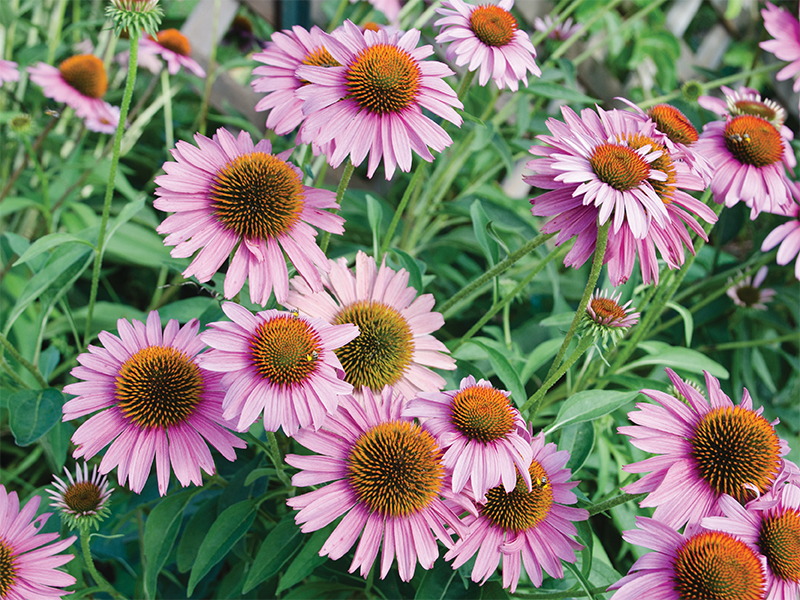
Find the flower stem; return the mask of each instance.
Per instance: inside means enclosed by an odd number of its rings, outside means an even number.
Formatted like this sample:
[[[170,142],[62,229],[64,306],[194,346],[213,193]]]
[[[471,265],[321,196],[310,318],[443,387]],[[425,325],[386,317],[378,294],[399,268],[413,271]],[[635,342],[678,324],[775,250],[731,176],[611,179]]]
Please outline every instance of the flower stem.
[[[395,231],[405,209],[414,191],[417,187],[421,179],[425,166],[424,162],[420,161],[417,166],[411,180],[406,188],[388,229],[380,249],[380,256],[376,257],[379,262],[381,257],[388,249]]]
[[[340,210],[343,197],[348,185],[354,171],[355,167],[349,159],[343,171],[336,193],[336,202],[340,208],[332,211],[334,215]],[[324,231],[321,237],[320,248],[324,254],[325,253],[329,244],[330,236],[331,235],[329,231]]]
[[[508,256],[494,267],[463,288],[458,292],[439,309],[443,315],[450,309],[463,299],[497,276],[504,272],[524,256],[526,255],[555,235],[556,234],[540,234]]]
[[[15,360],[24,368],[30,372],[43,389],[48,387],[48,383],[44,378],[36,367],[22,356],[4,335],[0,332],[0,344],[11,356]]]
[[[130,31],[130,51],[127,80],[120,109],[119,122],[115,136],[108,181],[98,237],[97,247],[92,275],[92,280],[84,334],[84,347],[88,346],[92,328],[92,321],[98,288],[105,244],[105,237],[115,185],[116,171],[118,166],[125,123],[130,105],[136,78],[139,42],[138,32]]]
[[[349,0],[341,0],[332,19],[327,30],[330,34],[342,21],[342,19],[349,3]]]
[[[120,593],[98,572],[92,558],[89,543],[90,533],[88,525],[84,525],[80,529],[81,548],[86,566],[96,583],[102,590],[109,594],[114,598],[119,599],[125,599],[125,596]]]
[[[170,89],[170,85],[168,69],[163,68],[161,72],[161,82],[164,105],[164,124],[167,154],[172,147],[174,143],[172,105]]]
[[[588,508],[589,515],[590,517],[608,510],[614,507],[625,503],[632,500],[636,500],[645,496],[647,493],[632,494],[624,493],[594,505]]]
[[[27,152],[39,178],[41,186],[43,203],[42,210],[45,220],[47,233],[50,233],[52,228],[52,215],[48,181],[40,162],[37,158],[36,153],[33,148],[29,138],[23,135],[23,142]]]
[[[280,451],[274,432],[267,431],[266,434],[272,453],[272,460],[277,472],[278,477],[287,487],[291,486],[291,482],[285,472]]]
[[[800,332],[796,332],[773,338],[768,338],[753,340],[748,340],[711,345],[701,346],[699,349],[700,352],[713,351],[719,351],[743,348],[755,347],[788,341],[800,341]]]

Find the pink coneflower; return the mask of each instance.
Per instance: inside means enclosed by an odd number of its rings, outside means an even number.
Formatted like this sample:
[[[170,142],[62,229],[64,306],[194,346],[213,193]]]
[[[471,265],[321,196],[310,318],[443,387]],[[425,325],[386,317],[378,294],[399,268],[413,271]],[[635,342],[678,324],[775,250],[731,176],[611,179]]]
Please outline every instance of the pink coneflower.
[[[533,455],[529,475],[533,482],[532,490],[519,478],[515,489],[509,493],[501,485],[488,492],[486,502],[479,506],[479,516],[468,515],[463,518],[470,529],[445,556],[446,560],[455,559],[452,566],[457,569],[478,553],[472,572],[472,580],[482,584],[495,572],[502,556],[503,587],[515,592],[523,564],[534,587],[540,587],[543,581],[542,568],[553,578],[563,578],[561,560],[572,563],[576,560],[574,551],[583,548],[572,538],[577,532],[572,522],[588,519],[588,511],[565,506],[577,502],[577,498],[571,490],[579,482],[570,480],[570,469],[564,468],[569,459],[569,452],[558,451],[554,443],[544,444],[544,434],[540,433],[531,440]]]
[[[84,118],[99,114],[104,114],[107,110],[102,99],[107,90],[108,82],[102,60],[90,54],[73,56],[63,61],[58,68],[40,62],[34,67],[28,67],[31,81],[42,87],[42,91],[45,96],[58,102],[62,102],[73,108],[78,116]]]
[[[108,502],[113,489],[109,489],[107,476],[99,474],[96,464],[92,469],[90,478],[87,463],[84,462],[81,470],[81,465],[76,463],[75,479],[66,467],[64,467],[68,483],[57,476],[53,476],[55,489],[47,491],[51,498],[51,506],[58,509],[63,519],[72,530],[84,524],[98,529],[100,521],[109,514]]]
[[[759,498],[747,504],[746,508],[729,496],[723,496],[720,500],[720,508],[726,517],[708,517],[702,520],[703,527],[728,533],[738,538],[759,554],[766,576],[766,600],[787,600],[800,597],[800,488],[788,482],[780,488],[776,487]]]
[[[500,90],[507,86],[512,91],[517,91],[521,80],[527,88],[527,72],[540,77],[541,71],[534,61],[536,52],[526,32],[519,29],[515,17],[509,12],[513,6],[513,0],[502,0],[497,4],[470,5],[460,0],[443,0],[442,7],[435,10],[444,17],[435,22],[433,26],[442,26],[435,42],[442,44],[450,43],[446,51],[446,58],[459,66],[468,65],[468,71],[474,71],[480,67],[479,84],[484,87],[491,77]]]
[[[4,82],[14,82],[19,80],[18,64],[14,61],[0,60],[0,86]]]
[[[220,383],[222,376],[200,368],[195,357],[205,346],[198,336],[199,322],[194,318],[180,329],[177,320],[170,320],[162,333],[158,311],[151,311],[146,322],[118,320],[119,337],[103,330],[98,336],[104,347],[89,346],[89,352],[79,355],[78,362],[82,365],[73,369],[70,374],[82,381],[64,386],[64,393],[78,395],[63,406],[65,422],[99,411],[83,423],[71,437],[77,447],[73,456],[90,458],[107,445],[112,444],[100,463],[100,473],[105,474],[118,465],[117,479],[124,486],[126,479],[133,492],[140,493],[145,484],[155,456],[159,493],[164,496],[168,487],[171,464],[181,485],[202,484],[201,468],[208,474],[215,473],[215,466],[206,442],[210,443],[228,460],[235,460],[235,448],[245,448],[245,443],[222,426],[230,425],[222,418],[223,390]]]
[[[608,588],[616,591],[611,600],[639,600],[643,598],[665,600],[701,599],[706,600],[760,600],[764,599],[765,577],[758,557],[745,543],[728,534],[714,531],[705,531],[697,525],[688,525],[683,535],[656,519],[636,517],[637,529],[623,532],[623,539],[632,544],[655,550],[638,559],[631,568],[630,573]]]
[[[358,398],[366,387],[377,393],[390,384],[407,398],[411,398],[421,391],[438,391],[445,385],[444,379],[426,367],[455,370],[455,362],[447,353],[446,346],[429,334],[441,327],[445,321],[440,313],[431,312],[435,299],[430,293],[417,297],[417,290],[407,286],[409,274],[404,268],[397,272],[387,267],[384,261],[378,269],[375,259],[359,251],[356,257],[355,274],[348,269],[345,257],[330,263],[330,273],[323,275],[323,283],[330,292],[314,292],[304,279],[295,277],[285,305],[307,315],[335,324],[353,323],[359,327],[360,335],[351,342],[335,351],[345,371],[345,379],[355,387],[354,394]]]
[[[642,450],[662,455],[624,466],[622,470],[632,473],[651,472],[640,480],[625,487],[625,491],[632,494],[650,492],[639,505],[643,507],[656,507],[653,517],[668,526],[678,528],[687,523],[698,523],[703,517],[721,515],[718,502],[722,494],[729,494],[741,502],[751,499],[756,492],[763,493],[771,488],[782,468],[782,456],[788,453],[788,446],[777,435],[772,424],[761,415],[763,409],[753,410],[751,397],[745,388],[741,404],[737,406],[722,392],[718,380],[705,372],[709,401],[667,367],[669,378],[689,405],[663,392],[648,389],[641,391],[660,405],[640,403],[627,417],[638,425],[617,428],[619,432],[632,438],[631,443]]]
[[[304,100],[303,111],[307,116],[299,131],[302,142],[321,145],[334,141],[335,149],[328,157],[329,163],[337,168],[348,155],[353,165],[359,166],[369,152],[368,177],[372,176],[383,158],[386,179],[391,179],[396,167],[407,172],[411,169],[413,151],[430,163],[433,159],[428,147],[440,152],[453,142],[441,127],[422,114],[423,108],[459,126],[463,120],[453,107],[464,108],[455,93],[443,78],[454,73],[441,62],[422,60],[434,52],[431,46],[416,47],[421,33],[415,28],[400,36],[400,32],[389,35],[385,30],[363,32],[349,20],[333,35],[324,34],[326,49],[341,66],[324,67],[309,65],[299,66],[295,75],[311,83],[297,90],[297,94]]]
[[[779,265],[785,265],[797,256],[798,258],[795,264],[795,277],[800,281],[800,187],[796,182],[788,181],[789,187],[795,200],[784,207],[778,213],[791,218],[791,220],[779,226],[767,235],[761,247],[762,252],[769,251],[780,243],[780,247],[777,254],[776,261]]]
[[[628,329],[639,322],[640,313],[630,310],[632,299],[623,305],[620,301],[621,293],[598,289],[593,293],[587,306],[583,326],[586,333],[602,338],[604,344],[610,341],[614,343],[625,335]]]
[[[793,131],[784,125],[786,118],[786,111],[775,101],[761,97],[757,90],[747,87],[740,87],[737,91],[725,86],[720,87],[724,95],[724,99],[708,96],[700,96],[697,101],[701,106],[723,117],[733,117],[748,114],[758,116],[770,122],[781,134],[787,140],[791,141],[794,137]]]
[[[549,15],[545,15],[543,19],[539,17],[534,18],[534,28],[542,33],[549,32],[546,37],[559,41],[564,41],[581,32],[583,28],[582,24],[578,23],[573,24],[573,19],[570,17],[563,21],[554,25],[554,19]]]
[[[774,289],[769,288],[763,289],[759,289],[766,277],[768,270],[766,266],[762,266],[755,275],[748,275],[741,281],[734,285],[732,281],[729,281],[729,286],[726,292],[736,305],[757,310],[767,310],[766,304],[770,302],[776,293]]]
[[[454,546],[445,526],[460,534],[465,530],[458,518],[442,501],[446,479],[439,446],[431,434],[411,420],[400,417],[403,399],[387,386],[381,395],[365,392],[363,408],[352,396],[343,399],[336,414],[328,417],[323,428],[315,432],[305,429],[299,431],[295,439],[318,455],[286,455],[286,462],[301,470],[292,479],[293,485],[300,487],[330,483],[315,490],[287,500],[288,505],[299,511],[295,518],[304,533],[319,530],[344,515],[341,521],[320,550],[320,555],[339,560],[361,536],[349,572],[359,568],[362,576],[367,577],[383,541],[380,577],[385,578],[396,555],[400,579],[407,582],[413,577],[417,561],[425,569],[430,569],[438,557],[437,538],[448,547]]]
[[[774,39],[761,42],[760,47],[772,53],[780,60],[791,62],[776,74],[776,80],[781,81],[794,77],[795,79],[793,90],[796,92],[800,91],[800,53],[800,21],[784,9],[778,7],[767,1],[767,8],[761,11],[765,28]]]
[[[330,325],[321,319],[304,317],[286,312],[270,310],[254,314],[238,304],[227,302],[221,307],[232,322],[211,323],[200,339],[212,349],[200,355],[198,362],[202,368],[223,373],[222,385],[227,391],[223,402],[224,418],[232,421],[238,419],[237,431],[246,431],[262,412],[265,431],[276,431],[280,427],[290,437],[299,427],[318,429],[327,414],[335,412],[341,396],[352,393],[353,386],[341,380],[345,374],[334,351],[358,336],[358,328],[352,325]]]
[[[191,46],[189,40],[176,29],[168,29],[158,32],[155,39],[150,36],[143,37],[140,42],[140,52],[144,54],[159,55],[167,62],[169,74],[176,75],[182,65],[199,77],[206,77],[205,71],[191,56]]]
[[[304,65],[313,65],[321,67],[341,66],[325,48],[325,36],[323,30],[314,25],[309,32],[296,24],[292,29],[274,33],[263,51],[253,55],[253,59],[267,65],[255,67],[253,75],[260,75],[251,84],[256,92],[268,92],[255,106],[256,111],[270,110],[266,123],[267,128],[273,129],[278,135],[284,135],[295,129],[305,119],[302,110],[303,100],[297,95],[297,91],[309,83],[296,74],[297,67]]]
[[[312,289],[321,292],[322,286],[318,269],[328,271],[328,261],[314,240],[317,234],[312,225],[336,234],[343,233],[343,219],[324,209],[339,208],[333,192],[303,185],[301,170],[285,160],[292,150],[273,156],[270,140],[261,140],[254,146],[250,135],[244,131],[236,138],[223,127],[210,139],[198,133],[194,138],[200,149],[184,141],[178,141],[172,153],[177,162],[166,162],[163,167],[167,174],[156,177],[156,208],[174,214],[166,218],[156,230],[167,235],[164,244],[176,247],[170,252],[173,257],[189,257],[203,247],[183,274],[187,277],[194,275],[201,282],[208,281],[233,252],[224,283],[224,296],[232,299],[248,278],[251,301],[265,305],[274,289],[278,303],[285,303],[288,291],[288,273],[283,252]]]
[[[56,533],[39,533],[41,528],[53,513],[46,513],[34,518],[42,497],[34,495],[20,511],[17,492],[7,492],[5,486],[0,483],[0,596],[4,600],[57,599],[72,593],[60,588],[75,584],[75,578],[57,568],[72,560],[72,554],[58,554],[76,540],[75,536],[50,544],[60,536]]]
[[[102,109],[99,105],[97,111],[91,114],[87,115],[84,121],[86,128],[92,131],[109,134],[115,133],[118,126],[121,112],[119,107],[111,105],[107,102],[103,102]]]
[[[528,470],[533,456],[525,422],[520,413],[510,402],[510,393],[493,388],[490,382],[481,379],[478,383],[471,375],[462,379],[460,389],[433,393],[420,393],[410,400],[403,411],[403,416],[419,418],[445,451],[443,463],[448,472],[452,473],[452,488],[454,493],[460,493],[468,483],[476,499],[485,501],[487,491],[501,484],[507,493],[511,493],[517,485],[517,472],[521,473],[527,489],[532,488]]]
[[[531,153],[538,157],[526,165],[536,173],[524,178],[526,182],[549,191],[531,200],[534,216],[555,216],[540,229],[545,233],[559,233],[555,243],[559,245],[577,235],[578,239],[564,260],[566,265],[579,267],[594,253],[598,227],[613,217],[605,259],[613,286],[626,281],[632,272],[634,261],[638,253],[644,282],[658,281],[657,248],[671,269],[684,263],[684,245],[694,252],[686,224],[703,239],[707,239],[703,230],[689,211],[709,222],[717,221],[714,212],[683,190],[703,189],[702,179],[691,172],[686,163],[673,160],[664,143],[665,135],[656,129],[656,123],[626,111],[583,110],[580,117],[567,107],[561,109],[566,123],[550,119],[547,126],[554,135],[539,137],[548,145],[531,147]]]

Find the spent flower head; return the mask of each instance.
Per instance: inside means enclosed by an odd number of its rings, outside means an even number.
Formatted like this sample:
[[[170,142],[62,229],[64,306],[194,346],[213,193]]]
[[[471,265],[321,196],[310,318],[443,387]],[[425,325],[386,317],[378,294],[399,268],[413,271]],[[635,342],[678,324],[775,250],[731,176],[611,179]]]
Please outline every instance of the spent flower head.
[[[120,36],[126,29],[130,37],[140,37],[142,31],[152,36],[157,32],[163,16],[163,11],[159,5],[159,0],[111,0],[110,4],[106,9],[106,16],[113,21],[116,35]]]
[[[90,477],[86,461],[81,467],[80,463],[76,465],[74,478],[65,466],[64,470],[68,483],[54,474],[53,483],[55,489],[47,489],[51,499],[51,506],[59,510],[63,521],[72,529],[79,528],[98,528],[100,522],[109,514],[108,501],[114,488],[109,488],[107,477],[99,473],[96,464],[92,469]]]
[[[15,136],[22,138],[30,136],[32,132],[32,120],[30,115],[26,113],[19,113],[11,118],[8,122],[10,128]]]

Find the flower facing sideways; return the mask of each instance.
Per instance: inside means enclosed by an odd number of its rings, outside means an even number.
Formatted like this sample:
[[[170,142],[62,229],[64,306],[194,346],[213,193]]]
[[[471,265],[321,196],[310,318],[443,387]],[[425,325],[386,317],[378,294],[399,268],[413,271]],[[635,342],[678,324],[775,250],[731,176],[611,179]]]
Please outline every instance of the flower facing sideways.
[[[766,304],[772,301],[776,291],[770,288],[761,289],[760,287],[766,277],[768,270],[766,266],[762,266],[754,275],[747,275],[743,280],[736,284],[730,282],[730,286],[726,292],[736,305],[745,308],[750,308],[763,311],[767,310]]]
[[[51,500],[51,506],[58,509],[63,519],[71,529],[84,525],[97,528],[100,522],[109,514],[108,503],[113,489],[109,489],[107,476],[99,474],[96,464],[92,469],[91,478],[85,461],[82,470],[80,464],[76,463],[75,479],[65,467],[67,482],[54,475],[53,480],[54,490],[48,490]]]

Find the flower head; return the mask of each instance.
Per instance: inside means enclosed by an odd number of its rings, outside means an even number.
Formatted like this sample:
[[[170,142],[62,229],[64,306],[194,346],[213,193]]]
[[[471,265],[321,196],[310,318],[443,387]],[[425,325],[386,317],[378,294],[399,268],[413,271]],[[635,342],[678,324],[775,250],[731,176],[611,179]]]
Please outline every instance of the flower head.
[[[167,63],[170,75],[176,75],[182,65],[199,77],[206,77],[205,71],[191,56],[191,45],[188,39],[176,29],[168,29],[157,32],[156,37],[149,36],[141,40],[140,50],[143,54],[160,55]]]
[[[155,178],[157,186],[154,207],[174,214],[166,218],[156,230],[167,235],[165,245],[176,246],[171,252],[173,257],[189,257],[203,247],[183,274],[187,277],[194,275],[201,282],[208,281],[233,252],[224,283],[224,297],[233,298],[249,277],[250,298],[255,303],[266,304],[273,289],[279,303],[285,303],[288,291],[288,273],[283,252],[314,291],[322,291],[319,270],[328,271],[328,261],[314,240],[317,234],[312,225],[333,233],[342,234],[344,219],[323,209],[339,208],[333,192],[303,185],[301,170],[285,160],[292,151],[274,155],[269,140],[261,140],[254,146],[249,134],[242,131],[237,138],[221,127],[211,139],[197,133],[194,138],[200,149],[187,142],[178,141],[172,153],[177,162],[164,163],[165,174]]]
[[[502,483],[507,493],[511,493],[517,485],[517,472],[521,473],[526,487],[530,490],[531,482],[528,470],[532,459],[532,452],[525,422],[520,413],[510,402],[510,393],[493,388],[487,380],[477,381],[471,375],[463,379],[458,390],[429,393],[422,392],[410,400],[403,411],[403,416],[419,418],[436,438],[444,451],[443,464],[452,475],[453,493],[460,493],[468,483],[476,499],[484,502],[486,492]]]
[[[454,560],[452,567],[457,569],[478,553],[472,572],[472,580],[482,584],[494,573],[502,557],[503,587],[515,593],[522,564],[535,587],[540,587],[543,581],[542,568],[553,578],[563,578],[563,569],[560,561],[575,562],[574,551],[582,548],[572,537],[578,532],[572,522],[588,519],[588,511],[563,505],[576,503],[577,498],[571,490],[579,482],[569,481],[571,473],[565,466],[569,459],[569,452],[557,451],[555,443],[544,444],[544,436],[542,432],[531,440],[533,455],[528,474],[534,484],[530,488],[519,475],[515,490],[508,492],[502,485],[489,490],[486,502],[479,505],[479,516],[467,515],[464,520],[470,529],[445,556],[445,560]]]
[[[103,102],[102,107],[98,106],[96,111],[86,116],[84,121],[86,128],[92,131],[109,134],[115,133],[118,126],[121,112],[119,107]]]
[[[636,561],[627,575],[611,586],[608,590],[617,590],[611,600],[638,600],[645,597],[666,600],[682,600],[690,598],[701,598],[705,600],[760,600],[764,598],[765,578],[758,556],[743,542],[730,534],[713,531],[706,531],[696,525],[690,525],[682,535],[659,520],[638,516],[635,521],[639,529],[623,532],[623,538],[630,543],[655,550]]]
[[[629,328],[638,323],[640,313],[629,310],[632,300],[622,305],[620,301],[620,292],[612,292],[597,289],[592,295],[586,308],[585,325],[589,331],[593,331],[602,336],[604,341],[609,337],[614,341],[618,338],[623,336]]]
[[[534,61],[536,52],[526,32],[520,29],[515,18],[510,11],[514,4],[514,0],[502,0],[497,4],[472,5],[460,0],[443,0],[442,7],[435,10],[444,17],[435,22],[433,26],[442,26],[435,42],[442,44],[449,43],[446,53],[447,58],[459,66],[468,65],[468,71],[474,71],[480,67],[479,84],[484,87],[491,77],[499,89],[506,87],[516,92],[521,81],[528,86],[527,71],[540,77],[541,71]]]
[[[440,449],[434,437],[424,428],[401,416],[403,399],[387,386],[381,395],[365,392],[363,407],[350,396],[343,399],[336,414],[330,416],[319,431],[301,430],[296,437],[296,441],[318,454],[307,456],[287,454],[286,461],[301,471],[292,478],[293,485],[300,487],[329,483],[313,491],[288,499],[287,504],[298,511],[296,521],[304,533],[320,529],[345,515],[319,552],[335,560],[341,558],[361,536],[349,572],[360,568],[361,575],[367,577],[383,541],[380,576],[384,579],[396,555],[400,579],[408,582],[413,576],[417,562],[425,569],[430,569],[438,556],[436,537],[449,548],[453,545],[445,525],[462,534],[464,529],[458,518],[443,502],[439,495],[446,493],[446,479]]]
[[[359,251],[356,257],[355,275],[348,269],[345,257],[330,263],[330,273],[323,276],[323,282],[328,291],[314,292],[302,278],[292,278],[292,287],[285,305],[312,317],[318,317],[331,324],[351,323],[358,326],[360,333],[354,340],[335,351],[345,371],[345,380],[355,386],[354,395],[359,398],[365,387],[378,394],[386,385],[391,385],[407,398],[412,398],[420,391],[438,391],[445,385],[444,379],[426,367],[454,370],[456,362],[447,355],[447,348],[430,334],[442,326],[444,321],[440,313],[431,312],[435,299],[429,293],[416,298],[417,290],[407,286],[409,274],[402,268],[398,273],[386,266],[384,261],[378,268],[375,259]]]
[[[795,92],[800,91],[800,37],[800,20],[783,8],[779,8],[767,1],[767,8],[761,10],[765,28],[774,39],[761,42],[760,47],[775,55],[779,60],[791,62],[776,74],[776,80],[781,81],[794,77],[795,81],[793,88]]]
[[[583,30],[583,25],[579,23],[573,24],[573,20],[570,16],[565,20],[556,24],[549,14],[543,18],[537,17],[534,20],[534,28],[543,33],[547,32],[547,37],[559,41],[564,41],[579,33]]]
[[[113,489],[109,489],[107,477],[99,474],[96,464],[92,469],[91,478],[85,461],[82,470],[80,464],[76,463],[75,479],[65,467],[64,471],[67,477],[68,483],[57,476],[53,476],[53,484],[56,489],[47,491],[51,498],[51,506],[59,510],[63,520],[73,529],[82,524],[97,528],[99,524],[109,513],[108,502]]]
[[[440,62],[422,60],[434,52],[430,45],[416,47],[421,33],[414,28],[400,36],[400,32],[389,34],[386,30],[362,32],[359,27],[348,20],[333,35],[323,34],[325,49],[340,66],[300,65],[295,75],[310,83],[296,90],[297,95],[305,100],[302,110],[306,116],[299,133],[302,142],[321,146],[333,141],[335,148],[328,158],[330,164],[336,168],[349,155],[352,165],[359,166],[369,153],[368,176],[372,176],[383,158],[386,179],[391,179],[397,165],[403,171],[410,171],[413,151],[429,162],[434,159],[427,147],[440,152],[453,142],[443,129],[422,113],[423,108],[459,126],[463,120],[453,108],[463,108],[455,93],[443,79],[453,71]]]
[[[764,495],[743,506],[730,496],[723,496],[720,500],[720,507],[725,517],[707,517],[702,520],[703,527],[728,533],[737,537],[758,553],[766,574],[766,600],[779,600],[800,597],[800,487],[790,482],[780,487],[776,486]]]
[[[199,322],[195,318],[180,328],[177,320],[170,320],[163,332],[158,314],[155,310],[148,315],[147,323],[118,319],[118,337],[104,331],[98,335],[104,347],[89,346],[89,351],[77,357],[81,366],[72,369],[72,375],[82,381],[64,386],[64,392],[78,396],[63,405],[64,422],[99,411],[83,423],[73,435],[72,440],[77,446],[73,456],[90,458],[111,443],[100,464],[99,472],[104,475],[116,466],[118,480],[139,494],[144,486],[155,458],[159,492],[163,496],[169,487],[170,463],[181,485],[202,484],[201,468],[208,474],[215,473],[215,466],[206,442],[210,443],[228,460],[235,460],[235,449],[246,445],[224,427],[229,425],[222,417],[223,390],[220,381],[222,376],[198,367],[196,356],[205,346],[198,336]]]
[[[666,369],[667,374],[682,396],[688,400],[689,406],[667,394],[656,390],[642,390],[659,405],[640,403],[635,406],[640,410],[629,413],[629,419],[637,425],[618,428],[619,432],[632,438],[631,443],[638,448],[662,455],[624,466],[623,470],[630,473],[652,472],[624,488],[627,493],[650,493],[641,503],[642,507],[656,507],[653,517],[670,527],[678,528],[687,523],[698,523],[703,517],[721,515],[718,501],[723,494],[729,494],[742,503],[770,489],[782,468],[782,456],[789,452],[786,442],[778,438],[773,425],[761,415],[762,409],[753,410],[751,397],[745,388],[741,405],[735,405],[721,390],[718,380],[705,372],[709,400],[681,380],[673,370]]]
[[[334,351],[358,336],[358,328],[350,324],[331,325],[320,319],[303,317],[297,314],[270,310],[254,314],[238,304],[225,302],[221,307],[232,322],[212,323],[200,338],[212,348],[199,357],[199,364],[206,369],[223,373],[222,386],[227,390],[223,404],[223,417],[232,421],[238,418],[237,430],[245,432],[261,413],[266,431],[276,431],[280,427],[290,437],[299,427],[318,429],[327,415],[336,411],[340,397],[353,391],[352,385],[341,380],[345,373]]]
[[[59,537],[57,533],[42,533],[38,532],[53,513],[46,513],[34,518],[41,500],[40,496],[33,496],[21,510],[16,492],[8,493],[4,485],[0,484],[0,596],[5,600],[23,600],[32,598],[55,599],[72,593],[61,589],[76,583],[75,578],[56,568],[67,563],[74,557],[70,554],[59,554],[76,540],[75,536],[53,543]]]
[[[755,275],[747,275],[743,280],[738,283],[734,284],[732,280],[729,281],[729,287],[726,292],[736,305],[746,308],[751,308],[757,310],[767,310],[766,304],[770,302],[775,294],[775,290],[770,288],[764,289],[760,289],[760,287],[766,277],[768,271],[766,266],[762,266]]]
[[[769,251],[780,243],[780,247],[777,254],[776,261],[779,265],[785,265],[797,256],[798,258],[795,264],[795,277],[800,281],[800,186],[795,182],[789,180],[788,184],[794,200],[777,212],[791,218],[789,221],[779,226],[767,235],[761,247],[762,252]]]
[[[159,0],[111,0],[110,6],[106,7],[106,15],[111,18],[115,25],[115,31],[118,36],[125,32],[129,33],[142,31],[153,36],[157,30],[164,13],[159,5]]]
[[[14,82],[19,80],[18,64],[14,61],[0,60],[0,86],[4,82]]]

